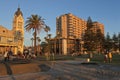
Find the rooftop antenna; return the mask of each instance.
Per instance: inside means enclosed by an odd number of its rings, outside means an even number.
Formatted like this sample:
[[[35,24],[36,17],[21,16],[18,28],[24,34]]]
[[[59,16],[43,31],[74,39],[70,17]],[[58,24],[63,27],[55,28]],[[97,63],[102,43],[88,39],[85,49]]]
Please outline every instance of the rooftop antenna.
[[[20,9],[20,4],[18,4],[18,9]]]
[[[18,10],[20,10],[20,5],[18,3]]]

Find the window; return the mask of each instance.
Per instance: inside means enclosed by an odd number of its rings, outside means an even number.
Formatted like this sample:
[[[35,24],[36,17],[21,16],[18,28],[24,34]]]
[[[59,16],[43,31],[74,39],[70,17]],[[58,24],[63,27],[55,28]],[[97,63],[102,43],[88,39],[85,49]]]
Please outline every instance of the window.
[[[3,30],[3,33],[5,33],[5,30]]]

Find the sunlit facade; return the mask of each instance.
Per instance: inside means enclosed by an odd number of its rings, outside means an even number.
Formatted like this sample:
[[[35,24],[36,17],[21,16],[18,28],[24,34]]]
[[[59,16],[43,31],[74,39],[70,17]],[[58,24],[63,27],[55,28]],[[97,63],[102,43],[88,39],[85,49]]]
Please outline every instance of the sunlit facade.
[[[20,9],[21,8],[18,8],[14,15],[13,20],[12,30],[9,30],[1,25],[0,26],[0,53],[4,53],[6,50],[7,49],[11,49],[15,55],[16,53],[17,55],[18,50],[19,52],[23,52],[24,42],[24,22],[23,15]]]
[[[81,38],[82,37],[82,33],[83,35],[86,28],[86,21],[70,13],[67,14],[65,14],[60,16],[56,18],[56,34],[58,34],[58,31],[60,33],[62,38]]]
[[[87,28],[87,21],[84,20],[70,13],[66,14],[60,16],[56,18],[56,33],[57,37],[56,38],[56,43],[55,41],[54,45],[56,49],[56,51],[55,49],[56,53],[62,54],[65,55],[69,53],[72,53],[74,51],[78,51],[78,52],[82,50],[83,50],[82,43],[83,41],[82,40],[84,33],[85,35],[85,31]],[[103,34],[104,34],[104,25],[98,22],[94,22],[93,25],[94,25],[93,30],[95,32],[98,30],[96,29],[100,29]]]
[[[101,30],[101,33],[104,34],[104,25],[98,22],[93,22],[93,31],[96,33],[98,29]]]

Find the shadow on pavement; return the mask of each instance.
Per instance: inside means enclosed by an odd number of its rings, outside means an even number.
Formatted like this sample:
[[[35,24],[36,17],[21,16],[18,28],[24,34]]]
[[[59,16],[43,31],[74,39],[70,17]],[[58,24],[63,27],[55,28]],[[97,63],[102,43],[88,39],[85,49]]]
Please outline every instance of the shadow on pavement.
[[[5,65],[7,72],[8,76],[9,74],[12,80],[16,80],[15,79],[12,75],[12,73],[13,75],[12,70],[8,62],[3,62]]]
[[[50,70],[51,69],[48,65],[42,64],[40,65],[39,66],[40,70],[41,68],[41,72],[46,72]]]

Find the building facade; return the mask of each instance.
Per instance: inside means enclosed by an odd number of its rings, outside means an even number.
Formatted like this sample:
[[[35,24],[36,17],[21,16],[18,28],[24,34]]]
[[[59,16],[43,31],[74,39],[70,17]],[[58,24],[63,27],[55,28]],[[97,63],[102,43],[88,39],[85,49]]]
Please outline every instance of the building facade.
[[[8,29],[0,25],[0,53],[4,53],[6,50],[7,49],[11,49],[14,54],[17,54],[19,52],[23,52],[24,42],[24,20],[23,15],[20,9],[21,8],[18,8],[14,15],[13,20],[12,30],[8,30]]]
[[[101,33],[104,34],[104,25],[98,22],[93,22],[93,32],[95,32],[96,33],[98,29],[101,30]]]
[[[87,21],[84,20],[70,13],[66,14],[60,16],[56,18],[56,40],[54,44],[56,53],[62,54],[67,55],[65,54],[71,53],[75,51],[79,51],[78,52],[82,50],[83,50],[82,44],[83,44],[82,38],[85,33],[85,31],[87,28]],[[95,22],[93,23],[94,25],[93,29],[96,33],[97,29],[100,29],[103,34],[104,34],[104,25],[98,22]]]
[[[81,38],[82,37],[82,33],[83,35],[86,28],[86,21],[70,13],[66,14],[60,16],[56,18],[56,34],[58,34],[58,31],[60,35],[61,33],[61,37],[64,38]]]

